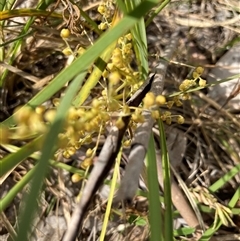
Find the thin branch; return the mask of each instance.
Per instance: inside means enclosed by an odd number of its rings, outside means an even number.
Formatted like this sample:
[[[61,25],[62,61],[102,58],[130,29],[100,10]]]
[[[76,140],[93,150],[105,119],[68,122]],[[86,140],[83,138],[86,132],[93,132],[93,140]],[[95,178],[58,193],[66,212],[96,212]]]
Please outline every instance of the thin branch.
[[[150,136],[154,122],[155,122],[151,115],[150,111],[144,111],[143,113],[145,121],[144,123],[138,125],[136,130],[129,157],[129,164],[127,165],[125,174],[123,178],[115,200],[115,202],[122,201],[128,201],[132,199],[136,192],[138,185],[139,176],[142,169],[148,145]],[[178,42],[178,32],[176,32],[172,35],[170,43],[164,54],[164,58],[160,60],[159,64],[155,68],[155,73],[156,71],[155,77],[150,90],[156,96],[162,94],[164,84],[166,69],[167,71],[168,61],[164,60],[165,59],[171,59],[176,49]]]

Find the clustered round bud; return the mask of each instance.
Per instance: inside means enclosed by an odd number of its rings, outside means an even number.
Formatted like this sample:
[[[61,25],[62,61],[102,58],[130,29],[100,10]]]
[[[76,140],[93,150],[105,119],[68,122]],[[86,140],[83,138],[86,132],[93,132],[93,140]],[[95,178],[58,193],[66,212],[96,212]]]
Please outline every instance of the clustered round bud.
[[[66,47],[66,48],[62,50],[62,52],[65,56],[69,56],[72,55],[73,52],[72,51],[70,48],[71,47]]]
[[[162,95],[158,95],[156,98],[156,104],[159,106],[164,105],[166,102],[166,97]]]
[[[192,77],[194,78],[192,79],[186,79],[180,84],[179,89],[180,91],[184,92],[192,88],[197,86],[197,85],[196,81],[199,80],[199,83],[198,83],[200,87],[205,87],[206,85],[206,80],[204,80],[200,77],[203,73],[204,72],[204,68],[202,67],[197,67],[193,72]]]
[[[155,103],[155,98],[156,98],[154,94],[155,93],[149,92],[148,92],[143,100],[143,107],[147,109],[152,108]]]
[[[106,22],[102,23],[101,22],[98,26],[99,29],[102,30],[106,30],[108,27],[108,23]]]
[[[76,183],[82,180],[84,178],[82,176],[77,173],[74,173],[71,178],[71,181],[74,183]]]
[[[143,123],[145,120],[143,114],[142,116],[142,111],[140,109],[136,109],[136,110],[132,115],[132,120],[137,123]]]
[[[90,157],[88,157],[85,159],[84,160],[81,164],[81,166],[80,164],[81,168],[86,170],[87,168],[93,164],[93,159]]]
[[[205,87],[207,83],[206,80],[205,80],[201,78],[200,77],[199,84],[200,87]]]
[[[196,86],[196,81],[193,79],[194,80],[186,79],[180,84],[179,89],[181,91],[186,91],[190,89],[191,88]]]
[[[177,123],[179,124],[183,124],[185,121],[184,117],[180,115],[177,117]]]
[[[118,71],[115,71],[111,73],[108,78],[110,82],[110,84],[115,85],[117,85],[120,81],[121,76],[120,75]]]
[[[200,75],[202,75],[204,71],[204,68],[200,66],[196,68],[195,71],[196,72]]]
[[[67,28],[65,28],[61,30],[60,35],[62,38],[68,38],[70,35],[70,30]]]

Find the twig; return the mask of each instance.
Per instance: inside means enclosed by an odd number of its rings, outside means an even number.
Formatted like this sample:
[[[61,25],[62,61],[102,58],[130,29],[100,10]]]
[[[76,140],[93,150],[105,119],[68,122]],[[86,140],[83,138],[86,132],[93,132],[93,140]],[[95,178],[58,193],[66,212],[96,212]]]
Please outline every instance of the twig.
[[[24,78],[29,80],[35,83],[39,82],[40,80],[39,78],[32,75],[17,68],[1,61],[0,60],[0,65],[12,72],[18,75],[23,77]]]
[[[138,185],[139,176],[142,169],[149,141],[151,131],[155,120],[151,117],[151,113],[148,111],[144,111],[143,114],[145,119],[145,123],[139,124],[136,130],[129,157],[129,164],[127,165],[125,174],[123,178],[115,200],[116,202],[119,201],[126,200],[128,201],[132,199],[137,189]],[[155,68],[156,75],[152,85],[151,90],[154,94],[156,96],[161,94],[163,90],[165,75],[168,65],[168,61],[161,59],[159,64]],[[176,32],[172,35],[170,43],[168,47],[165,52],[164,59],[171,59],[177,46],[178,40],[178,32]]]
[[[240,21],[240,17],[238,14],[237,16],[231,19],[229,19],[225,21],[219,21],[219,22],[203,19],[202,20],[192,19],[191,18],[189,15],[188,18],[175,18],[176,23],[182,25],[182,26],[195,27],[204,28],[208,27],[225,26],[232,24],[234,24]]]

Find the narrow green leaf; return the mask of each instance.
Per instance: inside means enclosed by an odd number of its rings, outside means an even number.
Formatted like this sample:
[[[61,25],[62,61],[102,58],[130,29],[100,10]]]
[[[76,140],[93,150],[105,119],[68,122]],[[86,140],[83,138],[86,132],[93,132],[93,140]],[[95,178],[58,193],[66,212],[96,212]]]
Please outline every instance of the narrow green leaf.
[[[160,141],[162,160],[163,175],[164,189],[164,202],[166,211],[165,212],[165,227],[164,225],[165,231],[165,236],[166,240],[171,241],[173,241],[174,237],[173,232],[173,212],[172,208],[171,187],[171,174],[170,169],[171,171],[167,147],[166,143],[166,139],[165,132],[162,120],[160,119],[158,120],[158,124],[160,135]]]
[[[18,193],[29,183],[33,176],[36,171],[37,166],[36,168],[36,166],[28,172],[21,180],[17,182],[15,186],[9,191],[8,192],[0,201],[0,213],[4,211],[11,203]]]
[[[168,2],[169,4],[171,0],[166,0],[162,2],[159,7],[156,8],[156,9],[146,22],[146,27],[151,23],[155,16],[156,17],[159,13],[160,12],[161,12],[164,7],[167,6]]]
[[[195,228],[185,227],[184,228],[180,228],[176,230],[174,230],[174,236],[186,236],[194,233],[195,232]]]
[[[159,200],[159,188],[157,172],[157,166],[156,161],[155,150],[153,134],[151,133],[149,144],[149,147],[147,153],[147,175],[148,179],[149,197],[149,218],[151,235],[150,238],[151,241],[163,241],[163,223],[161,211],[161,204]]]
[[[237,165],[230,170],[230,171],[220,178],[214,183],[209,187],[209,190],[214,193],[215,192],[217,191],[222,187],[236,175],[240,172],[240,164]]]
[[[146,79],[148,75],[148,59],[147,44],[146,29],[144,21],[144,18],[141,18],[135,25],[131,30],[131,31],[133,38],[133,43],[137,60],[140,74],[142,75],[142,79]],[[137,7],[141,2],[141,0],[136,0],[134,1],[126,1],[127,11],[131,11]]]
[[[16,153],[12,153],[6,156],[1,160],[0,161],[0,174],[1,178],[3,176],[15,166],[19,164],[34,152],[38,150],[39,146],[38,144],[42,141],[42,137],[43,136],[39,137],[19,149]]]

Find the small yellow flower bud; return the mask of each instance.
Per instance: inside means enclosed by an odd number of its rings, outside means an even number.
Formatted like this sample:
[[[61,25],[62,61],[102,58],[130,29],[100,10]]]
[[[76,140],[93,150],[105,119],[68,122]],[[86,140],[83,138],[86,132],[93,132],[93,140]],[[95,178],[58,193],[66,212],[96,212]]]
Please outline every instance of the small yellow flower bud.
[[[69,159],[71,156],[68,151],[69,150],[65,150],[63,153],[63,157],[67,159]]]
[[[86,157],[91,157],[94,151],[94,149],[93,151],[90,147],[86,152]]]
[[[143,123],[145,121],[144,117],[141,113],[135,112],[134,114],[133,112],[132,119],[133,121],[139,123]]]
[[[75,107],[73,107],[73,106],[69,108],[68,113],[68,119],[71,120],[77,120],[79,116],[78,113],[78,112]]]
[[[40,115],[42,115],[46,109],[46,107],[42,105],[43,106],[40,106],[36,107],[35,112]]]
[[[100,100],[96,99],[93,99],[92,103],[92,107],[97,108],[99,108],[101,105],[102,104]]]
[[[125,124],[122,119],[121,117],[117,119],[119,120],[116,121],[116,126],[118,129],[122,129],[123,128]]]
[[[113,52],[113,57],[121,57],[122,55],[121,49],[119,48],[115,48]]]
[[[120,56],[116,56],[115,58],[115,55],[112,59],[112,63],[118,67],[121,67],[122,63],[122,58]]]
[[[68,47],[66,47],[66,48],[62,50],[62,53],[66,56],[68,56],[72,54],[72,50]]]
[[[106,122],[109,121],[110,117],[108,113],[104,112],[106,113],[102,113],[100,114],[102,121]]]
[[[156,111],[152,111],[151,114],[152,118],[157,119],[160,117],[160,114],[158,110],[154,110]]]
[[[90,166],[92,165],[93,161],[93,159],[89,157],[87,158],[82,162],[80,166],[81,166],[82,169],[86,169]]]
[[[52,104],[56,107],[59,106],[60,102],[60,99],[58,98],[54,98],[52,102],[54,103]]]
[[[109,80],[111,84],[115,85],[119,83],[120,79],[121,76],[120,76],[119,72],[116,71],[112,72],[109,76]]]
[[[25,107],[27,106],[20,108],[19,107],[16,111],[14,115],[14,119],[15,119],[17,123],[25,123],[27,124],[29,119],[30,119],[32,112],[33,114],[33,109],[32,111],[31,107]]]
[[[193,73],[193,78],[196,79],[201,75],[195,71]]]
[[[202,67],[198,67],[194,70],[200,75],[202,75],[203,71],[204,73],[204,68]]]
[[[71,179],[73,183],[76,183],[82,180],[83,178],[83,177],[76,173],[72,175]]]
[[[60,35],[62,38],[68,38],[70,35],[70,30],[66,28],[65,28],[61,30]]]
[[[101,94],[103,95],[101,96],[105,96],[103,97],[107,96],[107,90],[105,88],[104,90],[102,90]]]
[[[162,95],[158,95],[156,98],[156,104],[160,106],[160,105],[164,105],[166,102],[166,97]]]
[[[179,107],[182,106],[182,102],[180,101],[179,96],[175,96],[173,99],[173,100],[175,104],[175,105]]]
[[[112,63],[108,63],[107,65],[107,69],[110,70],[112,70],[114,66],[114,64]]]
[[[58,147],[61,148],[65,148],[67,145],[69,141],[67,136],[65,134],[61,133],[59,134],[58,135]]]
[[[86,50],[82,47],[80,47],[79,49],[78,47],[77,53],[81,56]]]
[[[168,120],[167,119],[167,118],[171,118],[171,112],[167,111],[166,111],[161,115],[161,119],[164,121]]]
[[[179,124],[183,124],[185,120],[183,116],[179,115],[177,118],[177,123]]]
[[[200,87],[205,87],[207,82],[205,81],[207,80],[205,80],[201,78],[200,77],[199,84]]]
[[[149,108],[153,106],[155,102],[155,96],[152,92],[148,92],[150,93],[147,93],[144,99],[143,98],[144,108]]]
[[[16,130],[16,137],[17,135],[19,139],[20,138],[25,139],[29,134],[29,127],[27,125],[20,123],[20,126],[19,124]]]
[[[99,29],[102,30],[106,30],[108,27],[108,25],[105,21],[104,23],[100,23],[98,26]]]
[[[44,115],[45,120],[51,123],[51,121],[52,123],[54,119],[56,114],[56,110],[54,109],[49,109],[49,111],[48,109]]]
[[[125,36],[128,41],[130,41],[132,40],[132,36],[131,33],[129,33],[126,35]]]
[[[106,14],[106,6],[102,5],[99,5],[98,9],[97,9],[99,13],[103,15],[105,12]]]
[[[80,119],[78,120],[74,123],[74,128],[76,131],[80,131],[84,129],[84,122]]]
[[[44,132],[46,128],[44,123],[43,122],[42,115],[38,114],[36,112],[31,114],[31,118],[29,119],[28,124],[29,129],[35,132],[41,132],[39,133],[43,132],[42,133]]]
[[[129,147],[131,144],[131,140],[126,140],[125,142],[124,140],[123,146],[125,147]]]
[[[78,108],[77,111],[78,115],[81,117],[85,116],[86,112],[86,109],[82,108]]]

